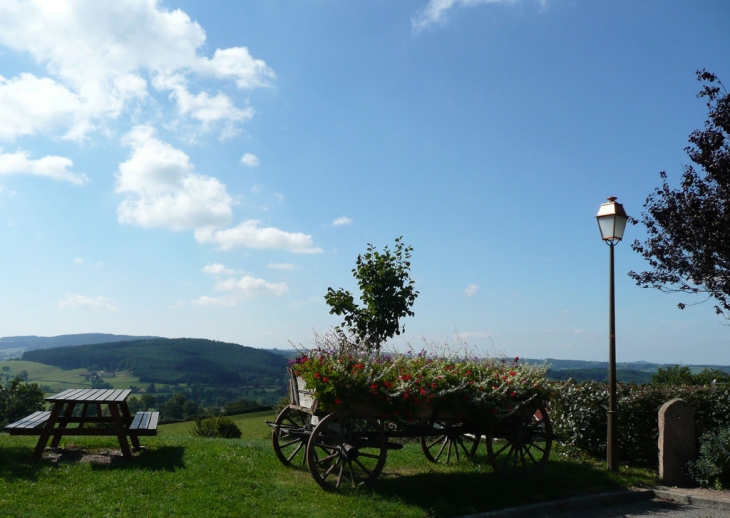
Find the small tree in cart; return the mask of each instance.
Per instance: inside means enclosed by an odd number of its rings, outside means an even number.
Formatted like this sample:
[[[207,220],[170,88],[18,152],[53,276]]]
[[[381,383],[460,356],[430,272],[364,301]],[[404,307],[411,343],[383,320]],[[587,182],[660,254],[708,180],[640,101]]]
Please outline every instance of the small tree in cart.
[[[352,294],[341,288],[336,291],[330,287],[324,299],[330,307],[330,314],[344,315],[344,320],[338,330],[346,329],[355,339],[355,343],[370,352],[379,353],[382,343],[405,330],[405,326],[399,322],[402,317],[415,315],[410,309],[419,293],[413,288],[415,283],[409,276],[412,247],[403,245],[401,236],[395,240],[395,247],[392,252],[386,245],[381,253],[372,244],[368,244],[367,252],[363,255],[358,255],[356,266],[352,271],[360,286],[362,306],[357,305]]]

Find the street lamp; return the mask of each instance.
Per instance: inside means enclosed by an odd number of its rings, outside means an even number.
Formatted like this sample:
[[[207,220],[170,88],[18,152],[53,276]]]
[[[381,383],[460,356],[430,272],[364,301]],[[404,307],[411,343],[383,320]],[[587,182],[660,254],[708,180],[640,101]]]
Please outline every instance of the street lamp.
[[[609,298],[609,400],[607,442],[607,470],[612,471],[618,471],[618,419],[616,405],[616,368],[615,345],[615,307],[614,284],[614,246],[621,241],[628,219],[622,204],[616,202],[617,197],[609,197],[608,202],[602,204],[596,217],[597,219],[602,238],[609,247],[610,251]]]

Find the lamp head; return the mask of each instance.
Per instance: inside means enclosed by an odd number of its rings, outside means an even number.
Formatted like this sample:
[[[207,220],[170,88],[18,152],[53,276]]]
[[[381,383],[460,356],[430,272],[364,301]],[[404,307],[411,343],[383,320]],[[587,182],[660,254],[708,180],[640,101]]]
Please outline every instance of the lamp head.
[[[625,211],[622,204],[616,202],[617,197],[608,197],[608,202],[602,204],[596,217],[597,219],[602,238],[608,245],[614,245],[622,240],[625,228],[628,220],[628,216]]]

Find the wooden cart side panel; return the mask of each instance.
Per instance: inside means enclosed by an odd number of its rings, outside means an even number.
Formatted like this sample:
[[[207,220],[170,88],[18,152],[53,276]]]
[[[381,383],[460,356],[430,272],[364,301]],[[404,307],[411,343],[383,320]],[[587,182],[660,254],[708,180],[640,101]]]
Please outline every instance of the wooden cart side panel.
[[[295,377],[296,384],[297,390],[296,390],[298,402],[298,406],[312,410],[316,407],[316,399],[313,395],[313,392],[306,389],[306,383],[304,379],[300,377]]]

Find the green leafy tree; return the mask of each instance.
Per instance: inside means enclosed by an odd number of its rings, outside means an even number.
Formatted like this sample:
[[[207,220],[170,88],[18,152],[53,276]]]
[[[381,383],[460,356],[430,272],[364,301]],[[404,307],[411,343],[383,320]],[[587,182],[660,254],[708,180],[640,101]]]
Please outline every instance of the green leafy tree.
[[[651,383],[657,385],[685,386],[694,385],[710,385],[714,383],[726,383],[730,382],[730,374],[717,369],[706,369],[696,374],[692,374],[689,366],[680,366],[676,365],[665,368],[659,368],[657,372],[651,376]]]
[[[336,291],[330,287],[324,299],[330,307],[330,313],[345,317],[339,329],[345,328],[355,338],[357,343],[369,350],[378,352],[384,342],[395,335],[399,335],[406,327],[399,322],[402,318],[414,315],[411,308],[418,294],[414,287],[414,281],[410,279],[410,260],[412,247],[403,245],[401,236],[395,240],[395,248],[391,251],[386,245],[381,253],[372,244],[368,244],[367,252],[363,255],[358,255],[356,266],[352,271],[361,291],[360,298],[362,305],[358,305],[350,292],[340,288]]]
[[[665,369],[659,368],[656,373],[652,375],[651,382],[652,384],[661,385],[671,385],[675,386],[694,385],[694,378],[688,366],[682,366],[676,365],[674,366],[670,366]]]
[[[655,288],[665,292],[677,292],[689,294],[701,294],[716,301],[715,311],[728,317],[730,310],[730,96],[714,74],[701,70],[696,74],[703,87],[698,96],[706,98],[709,114],[703,130],[694,130],[689,137],[690,146],[685,149],[694,165],[685,166],[680,188],[674,189],[668,184],[666,172],[661,172],[662,184],[645,201],[641,222],[646,228],[647,236],[644,241],[635,240],[631,247],[647,260],[651,269],[644,272],[628,272],[639,286]],[[679,302],[678,307],[682,310],[686,305]]]
[[[185,416],[189,418],[189,417],[193,417],[197,416],[200,412],[200,408],[196,401],[191,400],[187,400],[183,405],[183,411]]]
[[[130,396],[126,401],[129,409],[132,414],[133,414],[139,411],[143,411],[144,410],[142,402],[134,396]]]
[[[151,408],[154,408],[156,404],[156,398],[150,394],[144,393],[140,398],[140,402],[142,406],[145,411]]]
[[[20,419],[33,412],[42,410],[44,406],[44,394],[37,384],[24,383],[20,377],[16,377],[5,386],[0,386],[0,427]]]
[[[730,376],[727,372],[716,369],[704,369],[703,371],[695,375],[694,374],[695,385],[710,385],[714,383],[720,383],[725,384],[730,383]]]
[[[186,401],[185,395],[182,393],[176,393],[162,406],[161,411],[164,418],[168,420],[183,419],[184,415],[184,405]]]

